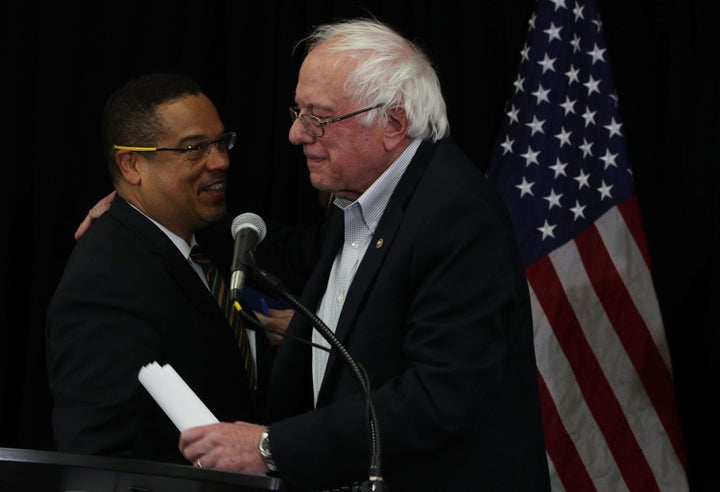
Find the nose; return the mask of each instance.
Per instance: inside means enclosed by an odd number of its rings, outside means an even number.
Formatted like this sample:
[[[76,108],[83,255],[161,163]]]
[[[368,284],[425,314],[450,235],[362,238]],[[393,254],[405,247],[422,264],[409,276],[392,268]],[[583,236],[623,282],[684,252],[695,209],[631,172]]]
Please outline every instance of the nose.
[[[210,169],[227,169],[230,164],[229,154],[227,150],[221,150],[218,145],[210,145],[210,154],[207,159],[207,167]]]
[[[289,131],[289,141],[294,145],[300,145],[308,143],[312,143],[316,138],[308,134],[304,127],[302,123],[299,119],[295,119],[291,124]]]

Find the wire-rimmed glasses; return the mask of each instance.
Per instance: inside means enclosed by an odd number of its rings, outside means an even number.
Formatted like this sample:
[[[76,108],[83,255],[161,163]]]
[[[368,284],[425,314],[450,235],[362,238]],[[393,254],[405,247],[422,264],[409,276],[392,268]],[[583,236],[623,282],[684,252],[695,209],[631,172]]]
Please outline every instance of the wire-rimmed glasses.
[[[300,120],[306,132],[313,137],[322,137],[325,133],[325,126],[355,116],[382,106],[382,104],[376,104],[353,112],[331,118],[323,119],[308,113],[299,113],[299,109],[295,107],[290,107],[289,112],[291,120],[291,124],[295,122],[295,120]]]

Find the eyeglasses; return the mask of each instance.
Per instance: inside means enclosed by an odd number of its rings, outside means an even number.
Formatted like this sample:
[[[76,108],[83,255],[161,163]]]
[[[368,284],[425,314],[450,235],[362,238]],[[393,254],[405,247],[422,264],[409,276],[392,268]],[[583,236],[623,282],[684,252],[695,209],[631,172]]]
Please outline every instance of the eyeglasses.
[[[347,114],[326,119],[322,119],[312,114],[300,114],[298,108],[289,107],[289,111],[292,125],[299,118],[306,132],[313,137],[320,137],[324,136],[325,130],[324,126],[355,116],[382,106],[382,104],[377,104]]]
[[[120,145],[113,145],[113,149],[140,152],[151,152],[166,151],[183,152],[188,160],[193,161],[197,161],[208,156],[213,145],[215,145],[218,151],[222,153],[226,153],[233,148],[236,140],[236,132],[229,132],[219,136],[217,139],[201,141],[185,147],[171,148],[145,147],[124,146]]]

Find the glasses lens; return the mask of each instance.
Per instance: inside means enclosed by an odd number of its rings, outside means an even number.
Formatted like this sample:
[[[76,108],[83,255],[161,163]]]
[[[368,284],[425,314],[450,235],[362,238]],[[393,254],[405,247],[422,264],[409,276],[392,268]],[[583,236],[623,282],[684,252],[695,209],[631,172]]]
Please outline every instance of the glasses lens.
[[[195,161],[199,160],[205,157],[209,154],[210,148],[213,142],[211,141],[204,141],[188,146],[186,152],[186,156],[188,160]]]
[[[313,137],[318,137],[324,135],[323,126],[318,118],[309,114],[300,114],[298,109],[290,107],[289,109],[289,113],[291,121],[291,125],[294,124],[295,120],[300,120],[306,132]]]
[[[218,150],[222,152],[226,152],[234,147],[235,142],[236,138],[236,133],[232,132],[224,134],[220,137],[216,143]]]
[[[220,136],[218,139],[210,141],[204,141],[191,145],[186,148],[186,156],[189,161],[197,161],[206,158],[210,153],[211,148],[214,144],[219,152],[224,153],[233,148],[236,140],[236,133],[230,132]]]
[[[300,117],[303,123],[304,127],[308,134],[314,137],[319,137],[324,135],[324,129],[320,119],[312,115],[308,114],[301,114]]]

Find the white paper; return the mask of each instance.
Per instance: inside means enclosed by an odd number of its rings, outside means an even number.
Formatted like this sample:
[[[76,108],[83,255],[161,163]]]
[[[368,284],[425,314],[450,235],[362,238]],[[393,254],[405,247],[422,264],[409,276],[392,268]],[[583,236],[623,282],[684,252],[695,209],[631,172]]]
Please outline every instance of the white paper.
[[[139,372],[138,379],[180,431],[191,427],[216,423],[218,420],[174,369],[168,363],[161,367],[156,361],[142,367]]]

